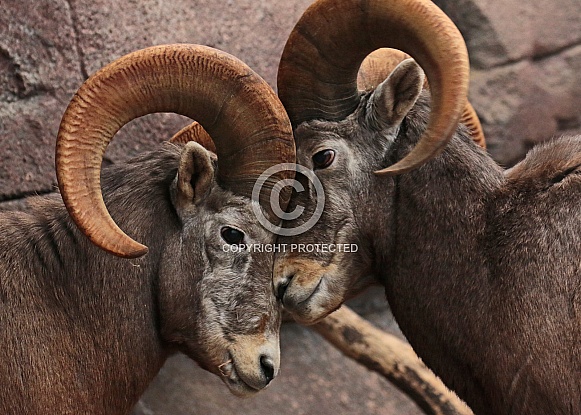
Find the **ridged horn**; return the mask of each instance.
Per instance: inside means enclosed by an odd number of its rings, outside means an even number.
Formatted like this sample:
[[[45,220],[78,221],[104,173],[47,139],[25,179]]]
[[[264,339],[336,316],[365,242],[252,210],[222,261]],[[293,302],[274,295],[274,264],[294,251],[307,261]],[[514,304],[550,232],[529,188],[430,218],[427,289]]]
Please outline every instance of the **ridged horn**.
[[[170,142],[178,144],[185,144],[191,141],[196,142],[201,145],[209,151],[216,153],[216,148],[214,143],[210,136],[198,122],[194,122],[182,128],[182,129],[175,134],[174,134],[170,140]]]
[[[360,91],[369,92],[373,90],[390,75],[397,65],[411,56],[397,49],[387,48],[381,48],[374,51],[370,54],[366,56],[359,69],[357,79],[357,86]]]
[[[484,149],[486,149],[486,142],[482,126],[476,112],[471,104],[467,102],[461,117],[460,119],[460,123],[464,124],[468,129],[471,135],[472,140],[477,144]]]
[[[72,218],[93,243],[105,250],[121,257],[137,257],[147,253],[147,248],[129,237],[112,220],[103,201],[100,185],[100,172],[103,155],[108,144],[119,129],[134,118],[156,112],[172,112],[187,116],[198,121],[214,140],[218,156],[218,181],[221,186],[238,194],[251,197],[253,184],[264,170],[279,163],[294,162],[294,145],[291,126],[284,108],[269,85],[242,62],[230,55],[212,48],[196,45],[177,44],[152,47],[131,53],[106,66],[88,79],[78,90],[64,113],[59,130],[56,149],[57,178],[63,199]],[[284,170],[264,186],[269,186],[293,173]]]
[[[396,66],[404,60],[411,57],[403,52],[396,49],[384,48],[376,50],[366,57],[362,63],[358,73],[357,84],[360,91],[368,92],[376,88],[382,82],[386,79]],[[459,123],[466,125],[474,142],[485,149],[486,145],[484,134],[480,121],[472,105],[467,101]],[[428,82],[426,78],[424,87],[429,88]]]
[[[278,87],[279,95],[289,114],[293,127],[310,119],[341,120],[354,111],[359,103],[359,93],[357,89],[357,73],[362,62],[367,55],[377,49],[387,47],[398,49],[410,54],[424,70],[431,86],[432,108],[427,129],[416,147],[398,163],[378,172],[396,174],[409,171],[421,165],[441,152],[455,130],[465,105],[467,95],[469,71],[468,55],[464,41],[458,29],[444,13],[429,0],[319,0],[307,9],[289,36],[282,55],[278,75]]]

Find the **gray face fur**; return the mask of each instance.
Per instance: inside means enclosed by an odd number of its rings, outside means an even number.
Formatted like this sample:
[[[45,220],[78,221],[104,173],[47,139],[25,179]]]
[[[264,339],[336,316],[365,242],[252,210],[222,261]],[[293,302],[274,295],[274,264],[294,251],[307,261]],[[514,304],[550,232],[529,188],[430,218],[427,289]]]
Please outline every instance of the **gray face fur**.
[[[181,261],[169,255],[162,276],[168,279],[168,290],[162,290],[161,306],[171,317],[163,330],[164,337],[176,344],[182,344],[186,353],[196,360],[201,360],[204,367],[222,377],[234,393],[245,394],[261,389],[270,381],[266,378],[276,375],[279,366],[278,333],[280,322],[278,306],[271,290],[271,274],[273,254],[231,248],[231,242],[238,244],[273,244],[274,236],[259,225],[255,217],[252,206],[253,202],[244,197],[238,197],[218,186],[215,181],[213,163],[208,164],[209,172],[193,173],[198,176],[193,194],[180,189],[180,173],[189,168],[182,166],[190,161],[191,154],[182,155],[182,161],[178,175],[172,186],[172,198],[181,222],[182,231],[169,241],[169,250],[184,256]],[[183,322],[186,317],[183,304],[188,304],[188,298],[194,298],[196,309],[188,312],[196,314],[195,327],[183,327]],[[195,149],[194,156],[209,161],[206,151],[196,144],[187,144]],[[183,182],[187,190],[193,174],[187,173]],[[270,366],[273,373],[268,375],[263,372],[265,365]],[[236,240],[228,239],[228,230]],[[190,274],[191,281],[183,278]]]
[[[243,243],[272,243],[274,236],[263,229],[255,219],[251,201],[222,189],[216,182],[216,157],[196,143],[189,143],[182,148],[177,171],[169,187],[172,212],[161,216],[156,220],[176,221],[176,227],[165,236],[165,242],[159,249],[166,252],[161,261],[159,304],[163,338],[197,361],[205,368],[222,377],[233,392],[239,394],[249,394],[265,387],[279,369],[279,311],[271,289],[272,254],[229,250],[230,242]],[[235,241],[229,240],[226,232],[233,233]]]

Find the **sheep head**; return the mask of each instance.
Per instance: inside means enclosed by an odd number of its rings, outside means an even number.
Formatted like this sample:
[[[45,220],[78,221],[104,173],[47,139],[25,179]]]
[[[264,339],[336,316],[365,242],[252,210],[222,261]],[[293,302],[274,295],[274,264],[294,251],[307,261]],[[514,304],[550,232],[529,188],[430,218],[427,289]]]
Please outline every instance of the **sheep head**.
[[[163,341],[194,359],[203,367],[221,377],[233,392],[240,395],[251,394],[265,387],[278,372],[280,312],[272,290],[272,253],[233,252],[223,248],[238,243],[273,243],[274,235],[263,228],[255,218],[254,209],[264,210],[267,217],[273,217],[264,201],[270,189],[267,184],[258,198],[251,198],[254,183],[264,170],[280,163],[294,161],[294,145],[290,124],[283,107],[270,87],[247,66],[232,56],[208,47],[182,44],[152,47],[126,55],[96,73],[82,85],[65,112],[58,135],[56,160],[59,185],[66,207],[78,227],[95,245],[112,254],[126,258],[140,257],[147,253],[147,248],[126,235],[114,222],[104,204],[100,186],[100,166],[106,146],[121,127],[134,118],[153,112],[175,112],[198,120],[202,127],[196,141],[179,146],[175,165],[164,166],[174,178],[163,192],[173,207],[170,218],[164,218],[170,228],[162,241],[155,240],[158,235],[149,235],[151,244],[160,252],[151,252],[142,260],[146,262],[148,257],[159,259],[157,280],[160,333]],[[281,192],[281,205],[285,206],[288,196]],[[286,171],[276,177],[283,180],[290,173]],[[169,174],[152,170],[150,174]],[[132,228],[139,235],[138,227]]]
[[[297,172],[296,178],[307,191],[293,193],[288,210],[305,207],[302,217],[285,222],[285,228],[300,228],[316,211],[316,193],[321,192],[325,194],[324,208],[317,223],[299,235],[279,237],[279,242],[288,246],[287,251],[276,256],[274,281],[279,298],[296,319],[306,323],[314,322],[336,309],[346,300],[375,282],[374,255],[388,255],[373,248],[377,229],[390,229],[395,214],[392,208],[396,192],[393,175],[419,168],[440,153],[455,132],[467,104],[468,59],[464,42],[456,27],[430,0],[365,1],[355,0],[334,1],[332,8],[329,0],[319,0],[304,13],[289,38],[281,59],[278,82],[279,94],[291,118],[297,146],[297,163],[304,166],[321,184]],[[365,57],[375,50],[384,47],[397,48],[412,56],[415,61],[402,54],[390,65],[389,76],[378,85],[375,69],[383,67],[377,61],[365,66],[368,76],[359,76],[359,87],[371,84],[367,91],[358,90],[358,72]],[[299,247],[326,244],[323,250],[301,251]],[[430,87],[425,89],[424,70]],[[379,205],[382,215],[373,214]]]

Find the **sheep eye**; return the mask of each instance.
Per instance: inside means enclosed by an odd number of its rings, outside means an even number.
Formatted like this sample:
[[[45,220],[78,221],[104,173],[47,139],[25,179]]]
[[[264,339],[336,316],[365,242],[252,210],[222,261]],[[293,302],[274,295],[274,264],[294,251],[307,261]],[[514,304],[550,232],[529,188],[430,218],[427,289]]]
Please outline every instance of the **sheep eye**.
[[[245,236],[243,232],[237,229],[229,227],[226,226],[221,229],[221,236],[226,243],[230,244],[234,244],[232,245],[240,244],[244,240],[244,236]]]
[[[314,154],[312,158],[315,169],[322,169],[326,168],[330,166],[334,160],[335,156],[335,152],[330,149],[325,149]]]

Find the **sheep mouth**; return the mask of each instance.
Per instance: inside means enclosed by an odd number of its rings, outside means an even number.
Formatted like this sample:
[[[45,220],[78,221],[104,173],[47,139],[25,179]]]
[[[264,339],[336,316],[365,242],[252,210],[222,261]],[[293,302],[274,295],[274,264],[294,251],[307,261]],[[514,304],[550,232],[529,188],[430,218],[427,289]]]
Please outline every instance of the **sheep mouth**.
[[[284,295],[280,297],[283,307],[292,313],[299,312],[304,312],[308,311],[310,303],[317,298],[322,288],[323,277],[321,276],[310,292],[301,287],[297,287],[292,280],[288,283],[284,289],[286,291]]]
[[[235,362],[230,353],[228,359],[218,366],[219,375],[222,380],[227,386],[231,393],[239,397],[247,397],[255,394],[261,390],[260,388],[256,388],[250,385],[243,380],[238,373]]]
[[[327,288],[325,281],[325,276],[322,276],[310,294],[302,300],[296,303],[291,305],[284,303],[283,304],[285,308],[293,317],[299,323],[307,325],[315,324],[322,319],[335,310],[338,307],[329,308],[326,299]]]
[[[305,307],[307,305],[317,297],[320,292],[321,291],[324,278],[324,276],[319,279],[319,280],[317,284],[309,295],[303,300],[296,303],[296,307],[299,308]]]

